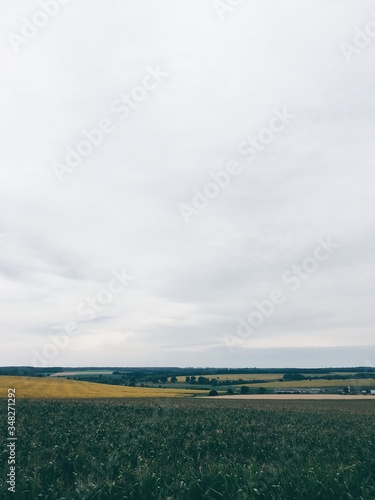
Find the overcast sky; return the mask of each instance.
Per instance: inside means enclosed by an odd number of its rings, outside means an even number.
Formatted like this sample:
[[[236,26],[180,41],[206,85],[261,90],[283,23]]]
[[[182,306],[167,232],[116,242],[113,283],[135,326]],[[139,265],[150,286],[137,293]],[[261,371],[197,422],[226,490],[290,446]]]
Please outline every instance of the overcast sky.
[[[3,2],[0,8],[1,91],[0,256],[1,343],[0,364],[67,366],[306,366],[375,365],[374,306],[374,208],[375,15],[373,1],[317,0],[246,0],[235,7],[212,0],[136,0],[65,0],[66,5],[30,0]],[[374,36],[357,35],[366,28]]]

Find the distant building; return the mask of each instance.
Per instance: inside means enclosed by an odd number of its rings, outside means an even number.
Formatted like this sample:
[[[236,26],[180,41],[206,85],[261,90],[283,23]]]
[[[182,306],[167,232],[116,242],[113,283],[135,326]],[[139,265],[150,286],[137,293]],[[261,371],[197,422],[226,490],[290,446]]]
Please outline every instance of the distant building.
[[[284,388],[280,389],[275,389],[274,393],[279,394],[317,394],[322,392],[322,390],[318,388]]]
[[[375,390],[370,390],[370,395],[375,395]]]

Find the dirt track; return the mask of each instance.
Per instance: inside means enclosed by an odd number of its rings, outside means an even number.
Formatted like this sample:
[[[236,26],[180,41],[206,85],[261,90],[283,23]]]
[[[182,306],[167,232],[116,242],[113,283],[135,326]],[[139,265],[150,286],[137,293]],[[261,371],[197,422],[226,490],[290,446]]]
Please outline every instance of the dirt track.
[[[301,400],[305,399],[312,400],[349,400],[347,401],[369,399],[375,401],[375,396],[365,395],[353,395],[349,396],[336,394],[269,394],[267,395],[256,394],[252,395],[228,395],[212,397],[208,397],[211,399],[243,399],[266,400]]]

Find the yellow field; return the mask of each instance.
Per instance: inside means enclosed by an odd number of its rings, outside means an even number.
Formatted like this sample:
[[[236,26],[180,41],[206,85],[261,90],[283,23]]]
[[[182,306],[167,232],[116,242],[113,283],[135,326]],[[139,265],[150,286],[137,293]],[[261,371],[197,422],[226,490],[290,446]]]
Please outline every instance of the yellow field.
[[[221,381],[226,379],[231,380],[243,379],[244,380],[276,380],[282,378],[284,374],[213,374],[211,375],[202,375],[205,377],[210,378],[216,378]],[[177,378],[178,382],[185,382],[185,376],[178,376]],[[198,380],[199,375],[195,375]]]
[[[259,387],[274,388],[278,387],[282,388],[295,387],[297,388],[302,387],[331,387],[335,386],[339,387],[358,386],[363,386],[370,387],[375,389],[375,379],[351,379],[349,380],[309,380],[277,382],[260,383],[250,384],[246,384],[250,387]]]
[[[43,377],[44,378],[31,377],[9,376],[0,376],[0,398],[6,398],[8,393],[9,388],[16,388],[16,398],[119,398],[165,397],[181,397],[192,396],[195,394],[203,395],[201,391],[196,390],[147,388],[117,386],[87,382],[75,381],[57,378]]]

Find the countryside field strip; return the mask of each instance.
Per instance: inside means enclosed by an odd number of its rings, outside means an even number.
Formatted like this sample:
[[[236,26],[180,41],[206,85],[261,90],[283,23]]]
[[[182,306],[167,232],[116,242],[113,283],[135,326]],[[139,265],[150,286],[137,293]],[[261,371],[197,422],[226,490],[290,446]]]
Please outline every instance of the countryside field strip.
[[[268,373],[264,374],[234,373],[232,374],[214,374],[204,375],[211,379],[215,378],[220,381],[231,380],[236,380],[241,379],[245,381],[254,380],[277,380],[283,377],[283,373],[269,374]],[[184,382],[186,377],[184,376],[177,376],[177,382]],[[200,375],[196,375],[192,371],[191,375],[195,375],[198,378]]]
[[[216,379],[220,382],[243,379],[241,383],[236,384],[237,388],[245,384],[254,389],[262,387],[271,389],[282,388],[310,388],[341,387],[365,387],[369,389],[375,389],[375,379],[370,377],[366,378],[349,378],[349,374],[345,374],[341,373],[340,375],[348,375],[348,378],[340,379],[331,379],[315,378],[316,374],[311,374],[311,379],[307,378],[301,380],[283,380],[284,375],[282,373],[278,374],[253,374],[207,375],[209,379]],[[177,378],[178,382],[184,382],[186,377],[178,376]],[[303,374],[308,377],[310,374]],[[330,375],[334,376],[334,371]],[[200,376],[196,374],[196,379]]]
[[[49,375],[52,377],[63,377],[74,376],[79,374],[82,372],[77,372],[78,371],[74,372],[62,372],[56,373]]]
[[[81,370],[77,371],[67,371],[57,372],[50,375],[52,377],[65,377],[80,376],[84,376],[101,375],[99,374],[106,375],[111,375],[113,372],[113,370]]]
[[[260,387],[275,388],[288,388],[292,387],[299,388],[307,387],[305,388],[322,387],[331,387],[364,386],[375,389],[375,380],[372,378],[367,378],[365,379],[348,379],[344,380],[334,379],[330,380],[326,379],[310,380],[280,381],[276,381],[264,383],[255,383],[251,384],[251,387],[256,388]],[[242,385],[250,385],[245,383]]]

